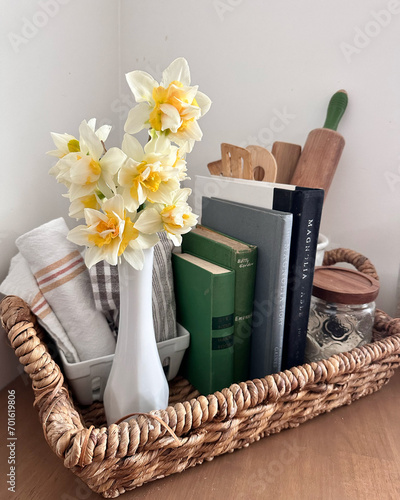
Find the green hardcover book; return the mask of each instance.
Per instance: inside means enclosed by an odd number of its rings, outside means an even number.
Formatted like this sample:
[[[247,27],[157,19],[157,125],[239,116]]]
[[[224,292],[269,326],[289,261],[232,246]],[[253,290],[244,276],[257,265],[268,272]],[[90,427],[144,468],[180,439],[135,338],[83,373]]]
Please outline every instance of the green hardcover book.
[[[184,254],[172,254],[175,292],[177,308],[177,321],[190,332],[190,345],[185,355],[183,366],[183,374],[195,388],[205,395],[221,390],[233,383],[233,344],[235,275],[234,271],[221,267],[192,255]]]
[[[250,351],[251,343],[251,325],[253,306],[256,271],[257,247],[243,242],[202,226],[198,226],[183,237],[182,251],[189,253],[235,271],[234,342],[234,379],[236,383],[248,380],[249,376]]]

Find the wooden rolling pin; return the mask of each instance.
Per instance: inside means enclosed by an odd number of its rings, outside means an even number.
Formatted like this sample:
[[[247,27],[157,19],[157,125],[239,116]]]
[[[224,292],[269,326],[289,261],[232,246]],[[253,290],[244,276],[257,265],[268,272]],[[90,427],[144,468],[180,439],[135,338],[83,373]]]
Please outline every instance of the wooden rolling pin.
[[[339,134],[336,130],[347,106],[348,100],[347,92],[342,89],[333,95],[329,103],[326,120],[323,128],[316,129],[310,132],[290,183],[299,186],[324,189],[326,197],[342,153],[345,143],[343,136]]]

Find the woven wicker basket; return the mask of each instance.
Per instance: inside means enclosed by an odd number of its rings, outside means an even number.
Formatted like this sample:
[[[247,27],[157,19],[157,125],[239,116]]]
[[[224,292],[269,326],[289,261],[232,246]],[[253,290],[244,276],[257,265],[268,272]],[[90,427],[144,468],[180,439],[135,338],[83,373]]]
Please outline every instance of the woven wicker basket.
[[[367,345],[316,363],[307,364],[265,377],[237,384],[208,396],[199,395],[184,379],[175,379],[171,386],[170,406],[165,410],[137,416],[126,422],[106,427],[103,407],[99,403],[88,408],[80,408],[74,404],[58,365],[54,362],[42,340],[43,335],[27,305],[19,297],[8,296],[0,304],[1,319],[15,353],[31,378],[35,397],[35,403],[47,442],[57,456],[94,491],[108,498],[114,498],[149,481],[178,472],[219,455],[247,445],[263,437],[300,424],[320,414],[354,401],[378,390],[389,380],[400,363],[400,319],[395,320],[377,310],[374,329],[375,341]],[[352,263],[360,271],[377,277],[374,266],[364,257],[345,248],[326,253],[324,264],[346,261]]]

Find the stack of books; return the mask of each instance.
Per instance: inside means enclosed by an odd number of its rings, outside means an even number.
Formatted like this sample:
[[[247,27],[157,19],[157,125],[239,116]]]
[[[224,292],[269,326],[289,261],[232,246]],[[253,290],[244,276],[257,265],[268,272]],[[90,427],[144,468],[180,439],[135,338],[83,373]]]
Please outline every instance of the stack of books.
[[[173,262],[178,321],[191,333],[191,343],[184,362],[184,375],[203,394],[211,393],[238,382],[265,376],[303,363],[317,243],[324,195],[324,190],[231,178],[197,176],[195,186],[195,212],[201,214],[201,225],[183,237],[182,254],[173,254]]]

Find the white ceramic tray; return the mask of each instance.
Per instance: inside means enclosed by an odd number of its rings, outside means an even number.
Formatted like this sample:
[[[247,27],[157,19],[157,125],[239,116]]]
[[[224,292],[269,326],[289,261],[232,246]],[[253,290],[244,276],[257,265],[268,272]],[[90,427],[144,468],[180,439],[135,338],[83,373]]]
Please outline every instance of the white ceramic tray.
[[[69,363],[66,359],[62,352],[60,352],[64,373],[78,403],[84,405],[89,405],[96,401],[102,401],[104,391],[111,368],[114,356],[113,354],[94,359],[76,363]],[[172,380],[177,374],[185,352],[190,343],[190,336],[188,331],[178,324],[177,327],[178,337],[164,341],[157,344],[159,354],[167,379]]]

